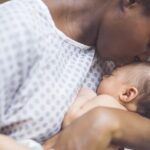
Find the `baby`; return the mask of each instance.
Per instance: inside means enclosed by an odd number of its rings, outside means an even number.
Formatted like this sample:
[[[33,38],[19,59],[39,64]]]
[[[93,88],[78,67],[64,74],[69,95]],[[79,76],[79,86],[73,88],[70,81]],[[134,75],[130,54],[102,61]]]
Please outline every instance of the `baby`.
[[[134,63],[136,64],[132,64],[121,67],[116,69],[110,74],[103,77],[97,90],[97,94],[93,91],[89,89],[81,89],[74,104],[71,106],[64,119],[63,126],[64,128],[68,125],[73,121],[87,112],[97,107],[108,107],[125,110],[125,111],[129,111],[136,112],[146,117],[150,117],[150,63]],[[56,139],[57,141],[57,135],[48,142],[48,147],[44,146],[46,150],[50,148],[50,145],[54,146]],[[117,150],[121,148],[110,146],[109,146],[107,150]]]
[[[143,63],[137,63],[131,64],[115,69],[111,74],[103,76],[103,77],[97,90],[97,94],[93,91],[89,89],[81,89],[81,90],[75,102],[67,113],[64,120],[64,126],[68,125],[71,122],[93,108],[100,106],[107,107],[111,107],[138,113],[146,117],[150,117],[150,63],[145,62]]]
[[[87,112],[94,108],[99,107],[109,107],[138,113],[146,117],[150,117],[150,63],[137,63],[124,66],[116,69],[110,74],[103,77],[97,90],[97,94],[93,91],[89,89],[81,89],[75,102],[70,108],[66,115],[64,119],[63,127],[65,127],[71,123],[73,121]],[[122,148],[110,145],[107,150],[117,150],[122,149]],[[55,143],[54,140],[52,140],[52,143]]]

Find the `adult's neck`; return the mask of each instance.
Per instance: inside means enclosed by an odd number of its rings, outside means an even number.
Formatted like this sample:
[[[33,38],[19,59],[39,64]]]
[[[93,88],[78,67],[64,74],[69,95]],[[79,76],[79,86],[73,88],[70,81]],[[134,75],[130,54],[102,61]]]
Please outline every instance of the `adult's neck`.
[[[81,43],[92,46],[95,46],[97,39],[98,32],[100,27],[101,19],[102,21],[103,14],[105,11],[105,7],[106,7],[109,0],[60,0],[43,0],[48,7],[54,20],[55,24],[57,27],[59,29],[68,36],[73,39]]]

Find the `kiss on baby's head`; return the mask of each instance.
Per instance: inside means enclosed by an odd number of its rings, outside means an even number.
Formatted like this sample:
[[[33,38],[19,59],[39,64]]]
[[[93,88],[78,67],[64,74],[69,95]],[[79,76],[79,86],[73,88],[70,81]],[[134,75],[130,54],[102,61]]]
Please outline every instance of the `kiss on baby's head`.
[[[113,74],[105,75],[103,78],[98,88],[97,93],[100,94],[107,94],[112,96],[117,100],[130,111],[136,112],[146,117],[150,117],[150,63],[146,62],[142,62],[144,63],[137,63],[131,64],[121,67],[115,69],[112,73]]]

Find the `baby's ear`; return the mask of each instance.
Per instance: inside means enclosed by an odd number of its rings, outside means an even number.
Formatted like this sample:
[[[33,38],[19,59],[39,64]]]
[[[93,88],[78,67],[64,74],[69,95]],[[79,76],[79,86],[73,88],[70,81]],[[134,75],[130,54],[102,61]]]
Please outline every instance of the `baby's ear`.
[[[137,88],[136,88],[132,86],[128,87],[126,87],[119,96],[119,99],[124,103],[128,103],[132,101],[137,97],[138,93],[138,92]]]

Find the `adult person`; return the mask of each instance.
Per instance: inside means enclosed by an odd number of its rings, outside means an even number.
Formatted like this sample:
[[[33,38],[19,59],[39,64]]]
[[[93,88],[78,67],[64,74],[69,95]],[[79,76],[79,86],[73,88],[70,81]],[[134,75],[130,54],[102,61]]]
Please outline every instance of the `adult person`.
[[[130,112],[124,113],[124,111],[122,111],[115,109],[97,108],[89,112],[73,123],[65,129],[62,132],[57,138],[56,144],[52,147],[56,150],[78,150],[82,149],[95,150],[102,150],[107,149],[108,145],[113,144],[134,149],[141,150],[148,150],[150,146],[149,141],[150,143],[149,134],[150,134],[149,127],[149,120],[138,115]],[[52,146],[52,144],[48,142],[44,145],[45,149],[45,150],[49,150],[49,145]],[[105,136],[106,138],[105,145],[100,145],[105,141],[101,141],[101,136]],[[113,134],[108,134],[108,133],[112,133]]]
[[[44,0],[44,4],[41,0],[13,0],[1,6],[0,11],[1,17],[0,21],[1,27],[1,54],[0,58],[1,62],[1,91],[0,96],[1,108],[1,133],[17,138],[33,138],[40,142],[44,141],[59,131],[64,114],[72,102],[78,91],[83,84],[87,76],[89,81],[94,75],[98,65],[91,65],[94,55],[94,47],[100,59],[119,61],[132,61],[134,57],[143,58],[148,55],[149,43],[149,32],[148,1],[140,1],[114,0],[110,2],[105,0],[89,2],[85,0],[76,2],[72,1],[52,1]],[[97,109],[86,118],[93,116],[90,125],[94,122],[94,115],[100,112]],[[126,144],[134,148],[136,143],[132,142]],[[137,135],[140,134],[139,139],[144,136],[138,131],[133,134]],[[146,120],[144,130],[148,126],[150,122]],[[118,116],[118,111],[113,110],[112,114]],[[137,123],[144,120],[136,117]],[[94,88],[96,87],[98,79],[94,83]],[[145,137],[145,143],[150,139]],[[135,121],[133,113],[131,119]],[[85,137],[84,130],[81,137]],[[63,133],[65,133],[70,129],[66,129]],[[88,75],[88,73],[91,66],[91,71]],[[47,116],[51,116],[48,121]],[[132,121],[131,125],[136,125]],[[80,149],[84,148],[82,144]],[[120,122],[120,117],[117,118]],[[56,91],[58,96],[56,98]],[[62,32],[58,31],[59,28]],[[38,105],[40,107],[34,107]],[[129,122],[127,120],[125,124]],[[131,135],[126,131],[128,135]],[[89,139],[93,137],[91,135]],[[70,143],[68,139],[65,138]]]
[[[148,14],[149,10],[148,6],[150,5],[149,1],[144,0],[142,1],[130,0],[102,1],[93,1],[87,2],[86,0],[82,1],[71,1],[59,3],[52,2],[45,0],[46,5],[47,4],[55,22],[57,27],[70,37],[75,40],[85,44],[94,46],[101,59],[110,59],[115,61],[122,60],[126,60],[128,61],[134,57],[142,57],[148,52],[149,46],[149,34],[149,18]],[[119,142],[123,144],[123,146],[127,146],[131,147],[135,149],[149,149],[150,146],[149,141],[149,121],[138,116],[130,113],[124,114],[124,112],[118,112],[115,110],[105,110],[104,116],[108,119],[107,113],[115,117],[120,122],[122,130],[117,138],[113,137],[111,140]],[[85,125],[87,121],[89,122],[90,115],[92,116],[91,118],[92,120],[94,115],[88,114],[86,120],[82,119],[78,120],[78,125],[71,125],[70,128],[66,129],[66,135],[64,130],[60,139],[56,145],[56,149],[96,149],[100,148],[100,144],[98,147],[97,140],[101,140],[97,137],[97,133],[93,139],[93,143],[94,144],[89,144],[92,140],[88,135],[91,135],[89,129],[95,129],[94,126],[97,122],[98,116],[94,121],[93,128],[88,124],[86,129],[77,129],[77,126],[83,124]],[[124,115],[130,116],[132,118],[128,120],[121,121]],[[143,130],[141,133],[139,127],[144,125],[140,123],[144,121],[145,128],[144,126],[145,134]],[[127,130],[127,126],[133,127],[134,131]],[[87,145],[82,143],[82,139],[87,139]],[[70,135],[71,131],[76,131]],[[108,129],[104,123],[104,128],[106,127],[108,131]],[[143,137],[145,142],[143,143]],[[146,41],[148,42],[146,45]],[[83,122],[80,120],[84,120]]]
[[[129,60],[133,59],[133,57],[145,55],[147,50],[149,49],[149,16],[148,18],[149,10],[149,0],[115,0],[113,1],[95,0],[92,2],[87,2],[87,0],[77,1],[68,0],[67,2],[64,0],[58,3],[58,2],[46,0],[43,0],[47,5],[57,27],[67,35],[73,39],[81,43],[95,47],[97,52],[99,55],[100,59],[111,60],[120,60],[121,62],[124,60],[128,62]]]

